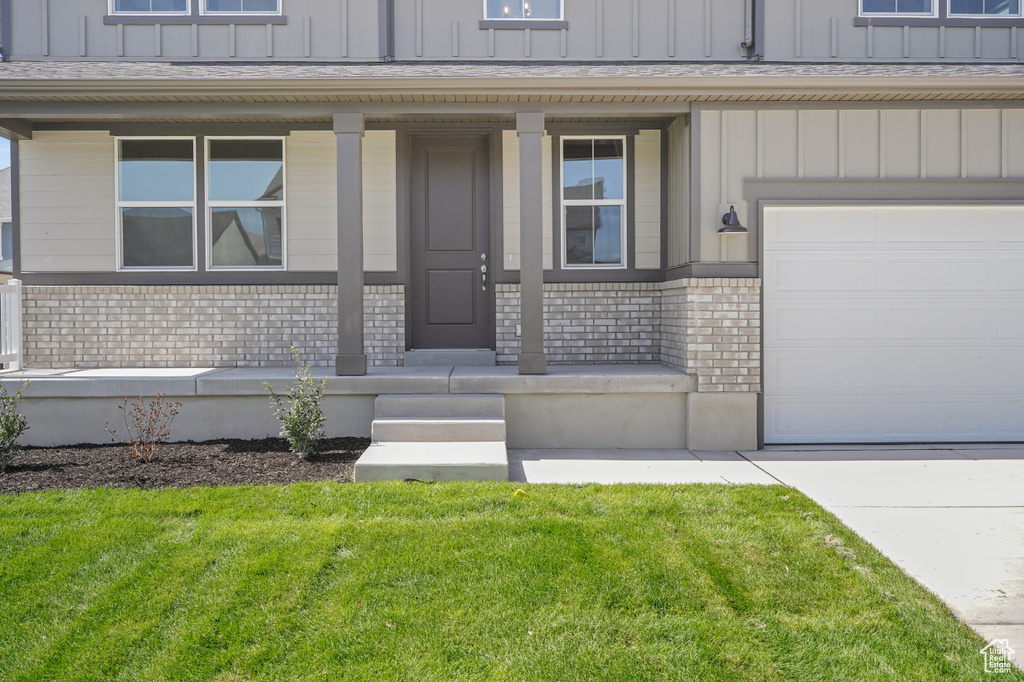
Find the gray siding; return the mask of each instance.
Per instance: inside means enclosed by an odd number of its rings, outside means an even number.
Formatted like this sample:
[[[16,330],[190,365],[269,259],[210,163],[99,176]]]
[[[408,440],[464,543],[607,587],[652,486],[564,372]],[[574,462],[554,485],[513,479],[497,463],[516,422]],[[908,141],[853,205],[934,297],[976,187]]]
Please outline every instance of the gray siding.
[[[238,18],[233,25],[227,17],[218,24],[171,23],[167,20],[154,18],[152,23],[105,24],[107,0],[11,0],[13,53],[16,58],[51,58],[202,59],[348,59],[364,61],[379,58],[377,0],[283,0],[283,20],[275,16],[276,24],[258,23],[259,19]]]
[[[695,261],[756,260],[756,239],[743,235],[718,238],[721,215],[734,203],[741,220],[747,225],[747,205],[742,201],[746,179],[1024,179],[1024,109],[849,109],[753,109],[699,110],[701,159],[700,252]]]
[[[949,61],[1020,60],[1020,28],[1012,26],[1014,20],[991,20],[977,21],[972,25],[951,25],[971,22],[962,20],[948,21],[941,27],[939,21],[910,18],[874,22],[900,25],[857,26],[858,0],[766,0],[766,18],[764,54],[768,60],[789,60],[794,59],[851,61],[872,59],[882,61],[916,60],[920,61],[944,59]]]

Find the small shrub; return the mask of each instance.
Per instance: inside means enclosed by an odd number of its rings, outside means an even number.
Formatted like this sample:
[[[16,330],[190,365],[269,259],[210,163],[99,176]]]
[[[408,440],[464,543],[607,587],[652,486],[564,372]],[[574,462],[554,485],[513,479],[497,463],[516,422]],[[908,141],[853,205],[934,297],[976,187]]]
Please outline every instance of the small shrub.
[[[20,381],[15,395],[9,395],[4,386],[0,385],[0,472],[4,471],[13,460],[15,454],[20,448],[17,440],[29,427],[25,416],[17,412],[18,404],[23,396],[24,389],[28,387],[30,381]]]
[[[165,395],[159,392],[147,405],[141,397],[129,407],[127,397],[118,408],[121,412],[125,428],[124,437],[106,422],[106,431],[111,434],[113,442],[120,442],[130,446],[132,455],[147,463],[153,459],[159,446],[168,441],[171,425],[181,406],[181,402],[165,400]]]
[[[321,408],[321,403],[327,380],[315,381],[309,365],[302,363],[298,351],[292,347],[293,356],[298,366],[294,384],[287,389],[284,396],[278,395],[266,381],[263,385],[271,394],[271,402],[276,417],[281,423],[281,436],[287,440],[290,451],[304,458],[315,451],[319,441],[324,437],[323,425],[325,416]]]

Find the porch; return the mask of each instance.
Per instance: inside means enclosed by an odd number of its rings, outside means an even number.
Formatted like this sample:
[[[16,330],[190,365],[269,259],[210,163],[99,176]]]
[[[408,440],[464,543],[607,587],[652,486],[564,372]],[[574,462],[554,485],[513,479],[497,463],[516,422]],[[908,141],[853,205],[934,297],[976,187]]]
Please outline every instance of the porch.
[[[363,376],[336,376],[332,367],[313,368],[315,377],[327,379],[323,404],[327,436],[371,436],[376,400],[381,395],[492,395],[503,399],[507,447],[518,449],[754,449],[757,445],[757,394],[734,392],[698,393],[696,376],[658,364],[644,365],[551,365],[546,375],[520,375],[516,366],[470,367],[370,367]],[[271,411],[264,381],[281,393],[293,381],[293,367],[268,368],[141,368],[41,369],[3,373],[0,381],[10,393],[22,378],[30,381],[21,408],[31,427],[22,438],[23,445],[50,446],[74,443],[106,443],[111,439],[104,426],[120,418],[117,407],[121,399],[163,394],[183,404],[173,426],[172,440],[204,440],[223,438],[261,438],[278,434],[280,429]]]

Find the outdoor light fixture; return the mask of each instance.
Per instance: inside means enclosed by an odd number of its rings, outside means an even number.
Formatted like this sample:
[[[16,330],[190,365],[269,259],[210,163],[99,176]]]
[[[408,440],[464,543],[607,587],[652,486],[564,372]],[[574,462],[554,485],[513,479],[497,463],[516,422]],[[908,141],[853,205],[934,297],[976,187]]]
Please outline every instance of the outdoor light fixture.
[[[740,223],[734,205],[730,207],[730,211],[722,216],[722,222],[723,226],[718,229],[718,234],[748,233],[748,229]]]

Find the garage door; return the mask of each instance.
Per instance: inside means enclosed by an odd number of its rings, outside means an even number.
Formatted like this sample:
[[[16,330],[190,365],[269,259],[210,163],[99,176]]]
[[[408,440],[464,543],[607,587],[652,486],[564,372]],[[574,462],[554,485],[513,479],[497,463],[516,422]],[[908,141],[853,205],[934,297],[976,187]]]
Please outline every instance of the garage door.
[[[764,364],[765,440],[769,443],[969,441],[1024,441],[1024,206],[831,206],[767,208],[764,217]]]

